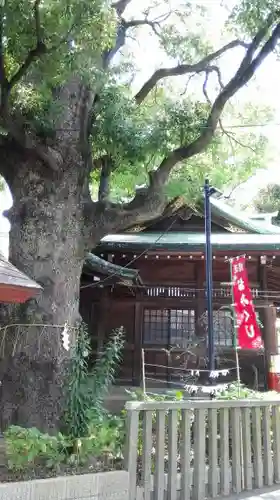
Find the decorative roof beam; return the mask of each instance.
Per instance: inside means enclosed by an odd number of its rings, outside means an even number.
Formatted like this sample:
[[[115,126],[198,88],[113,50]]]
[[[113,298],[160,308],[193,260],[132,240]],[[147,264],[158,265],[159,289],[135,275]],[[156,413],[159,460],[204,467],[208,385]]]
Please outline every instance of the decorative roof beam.
[[[86,266],[92,271],[103,274],[107,276],[116,277],[116,280],[120,279],[125,282],[130,282],[138,284],[142,283],[138,270],[120,266],[107,261],[103,259],[92,253],[88,253],[86,257],[85,262]]]

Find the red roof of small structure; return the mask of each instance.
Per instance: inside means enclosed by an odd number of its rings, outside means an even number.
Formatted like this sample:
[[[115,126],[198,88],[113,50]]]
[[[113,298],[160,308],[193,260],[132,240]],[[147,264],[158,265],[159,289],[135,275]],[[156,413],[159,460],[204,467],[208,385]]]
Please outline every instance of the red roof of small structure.
[[[0,303],[23,303],[38,294],[42,289],[42,287],[34,281],[29,278],[23,273],[14,266],[0,253]]]

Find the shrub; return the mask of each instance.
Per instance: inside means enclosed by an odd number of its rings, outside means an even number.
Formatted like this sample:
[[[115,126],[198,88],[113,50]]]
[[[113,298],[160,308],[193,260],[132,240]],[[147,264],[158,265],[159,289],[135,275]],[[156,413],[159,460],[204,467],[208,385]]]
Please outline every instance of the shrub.
[[[90,340],[85,325],[82,323],[72,354],[65,386],[66,394],[66,407],[64,417],[64,426],[66,434],[75,438],[81,438],[89,436],[93,426],[102,421],[106,413],[103,404],[104,398],[108,390],[114,379],[116,369],[121,359],[121,354],[124,342],[124,333],[122,328],[114,330],[104,350],[97,359],[93,371],[90,373],[88,369],[88,358],[90,351]]]
[[[75,466],[87,463],[90,457],[100,458],[109,455],[115,458],[121,457],[124,444],[125,430],[125,418],[113,416],[106,412],[103,405],[105,395],[114,380],[115,372],[120,361],[124,342],[124,333],[122,328],[113,332],[104,350],[99,356],[91,373],[88,369],[88,358],[90,351],[90,342],[86,327],[83,323],[79,330],[76,343],[73,348],[65,384],[66,402],[63,423],[64,434],[59,433],[55,436],[41,433],[37,428],[26,429],[12,425],[4,434],[6,446],[9,470],[17,471],[29,469],[38,465],[50,468],[58,468],[63,464]]]
[[[109,415],[104,421],[95,427],[93,432],[89,436],[80,438],[69,438],[59,433],[55,436],[41,433],[38,429],[34,428],[27,429],[17,426],[12,426],[4,433],[9,470],[14,472],[31,470],[39,466],[49,469],[59,470],[63,466],[71,466],[75,467],[88,464],[91,458],[99,459],[104,462],[107,456],[114,459],[122,459],[125,433],[125,420],[120,417]]]
[[[25,429],[18,426],[11,426],[4,434],[6,445],[6,452],[8,460],[8,466],[10,470],[18,471],[30,468],[36,465],[43,465],[49,468],[58,468],[61,463],[66,460],[67,450],[69,443],[67,439],[60,433],[56,436],[52,436],[42,433],[36,428]]]
[[[76,341],[72,349],[71,358],[68,369],[68,373],[66,378],[65,385],[66,398],[64,420],[64,429],[66,434],[74,438],[78,438],[87,435],[89,422],[88,412],[91,404],[91,398],[87,387],[88,371],[88,358],[90,351],[90,340],[85,325],[81,324]]]
[[[222,400],[228,400],[249,399],[263,399],[264,395],[264,394],[258,391],[255,391],[250,389],[243,384],[242,383],[234,382],[226,387],[226,388],[222,390],[217,393],[215,399]]]
[[[103,419],[106,413],[103,405],[104,399],[110,387],[114,381],[116,371],[121,361],[124,342],[124,330],[122,327],[113,331],[103,352],[100,354],[95,363],[94,369],[88,378],[89,388],[91,399],[91,404],[89,414],[91,421]]]

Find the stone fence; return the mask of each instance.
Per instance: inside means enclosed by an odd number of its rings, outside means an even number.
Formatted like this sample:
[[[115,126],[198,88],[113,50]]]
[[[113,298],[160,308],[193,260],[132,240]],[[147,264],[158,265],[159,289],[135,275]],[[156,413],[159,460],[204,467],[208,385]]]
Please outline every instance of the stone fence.
[[[4,483],[0,484],[0,500],[127,500],[128,496],[128,473],[124,471],[99,473],[76,476],[69,476],[47,479],[13,483]]]

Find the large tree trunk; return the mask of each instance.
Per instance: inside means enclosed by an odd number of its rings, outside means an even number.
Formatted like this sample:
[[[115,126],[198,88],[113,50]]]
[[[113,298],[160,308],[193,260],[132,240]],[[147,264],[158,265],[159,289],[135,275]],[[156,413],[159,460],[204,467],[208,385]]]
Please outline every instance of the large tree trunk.
[[[87,179],[83,178],[78,164],[64,164],[58,173],[47,169],[42,163],[22,152],[15,159],[15,152],[11,150],[10,158],[11,164],[17,160],[17,175],[11,175],[8,180],[15,203],[7,215],[11,223],[10,242],[10,259],[12,263],[43,286],[43,293],[38,298],[20,306],[9,308],[9,323],[13,322],[32,325],[11,327],[1,331],[0,351],[1,401],[0,409],[3,428],[12,423],[38,427],[43,430],[51,429],[57,426],[60,415],[61,392],[65,362],[68,354],[62,346],[61,337],[63,326],[67,323],[73,328],[79,320],[79,290],[80,278],[85,251],[85,246],[83,208],[85,187]]]
[[[166,202],[161,191],[155,188],[155,181],[150,188],[138,191],[132,202],[125,205],[112,204],[107,199],[93,204],[89,191],[89,177],[93,167],[91,160],[91,146],[89,135],[92,117],[93,95],[79,80],[74,78],[71,82],[57,90],[60,113],[55,118],[55,137],[40,141],[28,128],[23,140],[11,134],[0,139],[0,171],[10,187],[14,202],[13,206],[7,215],[11,223],[10,244],[10,258],[12,263],[44,287],[40,297],[18,307],[3,308],[1,324],[11,326],[0,330],[0,394],[1,428],[5,427],[11,423],[37,427],[43,430],[49,430],[57,427],[61,412],[65,367],[69,354],[63,347],[61,336],[65,324],[70,328],[73,340],[79,320],[79,293],[80,277],[85,254],[106,234],[146,220],[162,210]]]

